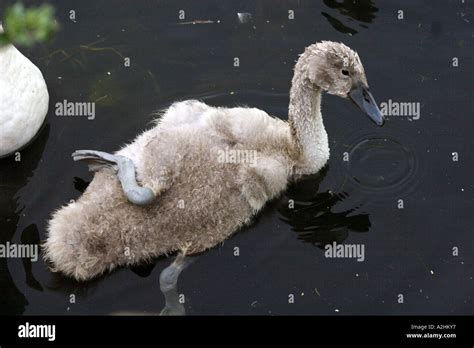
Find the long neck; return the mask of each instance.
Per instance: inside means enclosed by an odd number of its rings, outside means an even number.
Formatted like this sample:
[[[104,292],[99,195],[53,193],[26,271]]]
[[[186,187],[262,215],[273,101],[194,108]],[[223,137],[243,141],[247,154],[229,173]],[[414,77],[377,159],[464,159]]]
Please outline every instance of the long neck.
[[[321,102],[321,90],[307,83],[301,71],[297,65],[290,92],[289,117],[289,121],[292,138],[299,153],[298,165],[302,174],[307,174],[317,172],[326,162],[329,156],[329,152],[327,134],[324,127],[320,108]]]

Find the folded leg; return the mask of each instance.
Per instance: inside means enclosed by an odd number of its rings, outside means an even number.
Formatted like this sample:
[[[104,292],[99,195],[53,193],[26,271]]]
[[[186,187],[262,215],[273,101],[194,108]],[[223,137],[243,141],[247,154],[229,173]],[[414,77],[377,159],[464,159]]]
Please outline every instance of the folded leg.
[[[136,180],[136,175],[135,166],[132,160],[127,157],[119,155],[113,155],[102,151],[86,150],[77,150],[72,155],[74,161],[87,161],[90,171],[96,171],[105,167],[114,170],[120,182],[125,195],[130,202],[139,205],[147,205],[153,202],[156,197],[156,195],[153,190],[147,187],[143,187],[138,184]]]

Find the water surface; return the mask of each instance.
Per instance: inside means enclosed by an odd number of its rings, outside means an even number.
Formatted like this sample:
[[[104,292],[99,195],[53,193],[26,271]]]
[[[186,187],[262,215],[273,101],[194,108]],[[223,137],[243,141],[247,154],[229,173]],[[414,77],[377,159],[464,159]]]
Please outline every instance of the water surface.
[[[47,122],[35,142],[22,152],[21,163],[9,158],[0,160],[0,242],[36,243],[45,238],[45,225],[52,211],[80,195],[92,178],[85,165],[75,164],[69,155],[76,149],[87,148],[113,151],[150,125],[152,114],[176,100],[199,98],[214,106],[252,105],[286,120],[289,90],[294,62],[305,46],[320,40],[342,41],[359,52],[374,95],[379,104],[388,100],[421,103],[421,118],[389,117],[383,129],[375,126],[349,102],[329,95],[323,98],[324,121],[330,139],[331,157],[326,169],[291,186],[285,194],[268,205],[251,226],[200,257],[182,274],[178,290],[185,295],[187,314],[305,314],[328,315],[359,314],[473,314],[472,233],[474,229],[472,169],[474,165],[473,149],[472,95],[473,7],[471,2],[447,1],[376,2],[372,1],[324,1],[228,2],[208,1],[146,2],[104,0],[100,1],[53,1],[62,28],[53,43],[23,51],[43,72],[49,88],[51,102]],[[85,285],[52,274],[42,262],[30,263],[15,259],[0,259],[0,314],[106,314],[128,311],[157,314],[165,304],[158,287],[159,272],[172,261],[163,257],[152,265],[119,270]],[[64,101],[96,101],[96,119],[56,117],[53,104]],[[365,244],[365,261],[325,258],[322,246],[331,242]],[[178,10],[185,9],[186,20],[178,20]],[[76,22],[69,20],[69,10],[76,10]],[[243,24],[237,13],[251,13]],[[452,57],[459,57],[459,67],[452,67]],[[452,152],[459,152],[459,161],[453,163]],[[124,67],[124,57],[130,57],[131,67]],[[0,15],[9,2],[0,1]],[[294,10],[295,20],[288,19],[288,10]],[[404,294],[404,304],[398,304],[398,294]],[[399,9],[404,11],[404,20],[397,19]],[[289,294],[295,295],[295,303],[288,303]],[[453,256],[453,247],[459,247],[459,256]],[[234,58],[239,57],[240,67],[234,67]],[[234,248],[238,246],[241,256],[234,256]],[[72,293],[76,296],[75,304],[69,301]],[[342,160],[346,152],[352,160]],[[398,209],[400,198],[405,208]]]

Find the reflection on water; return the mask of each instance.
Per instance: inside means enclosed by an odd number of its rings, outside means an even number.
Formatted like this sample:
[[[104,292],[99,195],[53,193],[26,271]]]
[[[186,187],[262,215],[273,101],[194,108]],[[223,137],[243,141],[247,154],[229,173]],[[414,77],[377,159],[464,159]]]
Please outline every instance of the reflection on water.
[[[29,146],[21,151],[21,161],[16,162],[14,155],[0,160],[0,224],[2,227],[0,230],[0,244],[4,244],[7,242],[16,243],[13,239],[16,231],[18,222],[25,206],[19,204],[17,195],[21,188],[25,186],[32,175],[42,157],[43,151],[47,142],[50,131],[49,125],[45,125],[39,132],[34,141],[34,144]],[[4,258],[0,258],[0,286],[2,295],[0,297],[0,314],[15,315],[23,313],[28,302],[24,295],[20,292],[11,276],[8,266],[8,259]],[[38,244],[40,239],[38,230],[35,224],[31,224],[21,232],[20,239],[21,243]],[[26,278],[26,284],[35,290],[42,291],[43,289],[41,285],[35,278],[32,272],[32,266],[30,258],[22,260]]]
[[[375,14],[378,10],[374,5],[372,0],[345,0],[341,1],[333,0],[324,0],[324,4],[330,8],[335,9],[344,17],[340,20],[335,17],[325,12],[321,12],[321,13],[335,29],[340,32],[352,35],[356,34],[358,31],[349,26],[347,22],[350,22],[354,19],[360,22],[369,23],[376,17]],[[368,29],[367,25],[359,23],[359,26]],[[344,19],[347,23],[343,23]]]
[[[350,231],[355,232],[367,232],[371,226],[368,214],[354,214],[358,207],[340,212],[335,212],[332,210],[337,209],[337,203],[343,201],[346,197],[346,193],[322,192],[318,192],[319,185],[326,175],[329,167],[327,166],[318,173],[303,179],[289,189],[284,200],[285,204],[281,204],[279,211],[281,215],[281,219],[290,225],[293,231],[297,232],[299,239],[322,248],[327,244],[335,243],[342,243],[348,236]]]
[[[73,279],[74,278],[67,277],[59,273],[50,272],[48,279],[45,285],[46,288],[51,291],[61,293],[67,296],[73,295],[78,301],[82,300],[95,293],[100,283],[106,280],[109,276],[109,274],[106,274],[93,279],[86,282],[79,282]]]
[[[141,277],[149,277],[156,265],[156,260],[153,261],[151,261],[148,263],[132,266],[130,268],[135,274]]]
[[[180,274],[190,265],[196,261],[199,256],[192,256],[186,257],[181,253],[166,267],[161,271],[159,279],[159,286],[154,286],[152,290],[156,290],[156,300],[158,301],[159,297],[158,288],[164,299],[164,305],[160,313],[151,311],[144,312],[116,311],[111,312],[112,315],[149,315],[180,316],[186,314],[186,310],[182,296],[182,294],[178,293],[179,286],[178,282]],[[62,293],[70,296],[72,295],[79,300],[83,300],[95,293],[98,285],[114,274],[112,273],[107,273],[93,279],[83,282],[79,282],[71,278],[58,273],[51,273],[51,276],[46,286],[48,290]],[[150,276],[158,261],[167,257],[159,257],[149,262],[128,267],[131,271],[140,277],[145,278]],[[40,283],[36,284],[41,287]],[[166,261],[170,260],[169,257]]]
[[[38,228],[35,224],[31,224],[24,229],[21,236],[21,243],[29,245],[40,245],[40,237],[39,233]],[[26,280],[26,284],[32,288],[39,291],[43,291],[43,287],[35,278],[32,271],[32,260],[29,258],[22,259],[25,272]]]

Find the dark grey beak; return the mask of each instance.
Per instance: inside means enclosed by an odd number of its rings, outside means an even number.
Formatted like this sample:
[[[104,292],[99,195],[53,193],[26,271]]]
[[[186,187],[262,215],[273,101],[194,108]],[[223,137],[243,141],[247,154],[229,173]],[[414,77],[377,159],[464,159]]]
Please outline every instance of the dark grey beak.
[[[379,109],[373,97],[368,88],[361,83],[357,83],[359,84],[354,85],[352,89],[349,93],[350,98],[361,110],[369,116],[371,120],[375,122],[378,126],[382,126],[384,123],[384,118]]]

